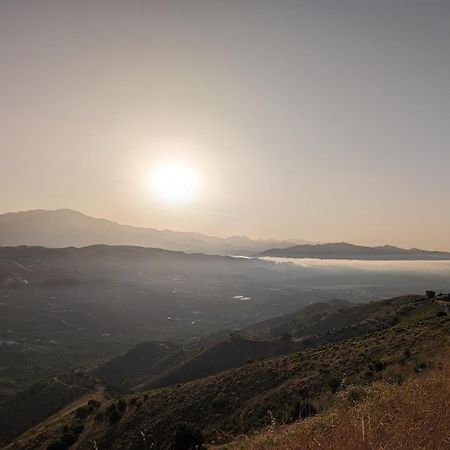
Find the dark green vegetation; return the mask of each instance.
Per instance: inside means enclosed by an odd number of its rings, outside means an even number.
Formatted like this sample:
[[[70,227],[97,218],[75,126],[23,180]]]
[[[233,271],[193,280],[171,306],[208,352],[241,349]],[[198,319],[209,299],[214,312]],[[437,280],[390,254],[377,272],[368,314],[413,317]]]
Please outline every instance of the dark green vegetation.
[[[157,448],[161,449],[170,448],[181,440],[200,436],[207,442],[224,442],[241,433],[251,433],[269,424],[272,420],[288,422],[323,411],[332,404],[335,393],[348,385],[369,384],[377,380],[400,383],[410,375],[424,370],[436,364],[438,356],[448,345],[450,317],[438,313],[443,312],[442,305],[425,296],[407,296],[355,306],[342,302],[335,302],[328,305],[310,306],[305,310],[242,330],[243,336],[233,335],[222,341],[213,339],[208,347],[192,353],[191,357],[169,369],[164,365],[165,376],[188,376],[203,377],[179,385],[174,377],[172,386],[125,394],[118,393],[107,396],[95,412],[77,418],[76,412],[71,412],[21,437],[11,448],[22,449],[43,449],[60,436],[65,425],[69,428],[82,424],[84,428],[75,445],[88,448],[94,440],[100,449],[128,448],[133,449]],[[174,348],[165,348],[156,344],[146,344],[109,363],[119,374],[117,380],[132,376],[132,372],[120,371],[120,363],[132,362],[130,355],[134,351],[143,358],[147,349],[151,358],[164,359],[165,351],[172,352]],[[240,348],[248,356],[247,346],[270,348],[268,344],[279,347],[284,355],[274,357],[269,354],[261,354],[261,361],[249,360],[242,364],[237,355]],[[222,355],[225,362],[242,366],[204,377],[213,369],[204,364],[215,359],[215,354]],[[145,378],[145,363],[137,358],[137,379]],[[290,344],[292,352],[285,351]]]
[[[408,250],[388,245],[376,247],[359,246],[346,243],[329,243],[315,245],[307,244],[297,245],[286,248],[272,248],[259,253],[258,256],[286,257],[293,258],[302,258],[368,260],[450,260],[450,252],[431,251],[416,249],[410,249]]]

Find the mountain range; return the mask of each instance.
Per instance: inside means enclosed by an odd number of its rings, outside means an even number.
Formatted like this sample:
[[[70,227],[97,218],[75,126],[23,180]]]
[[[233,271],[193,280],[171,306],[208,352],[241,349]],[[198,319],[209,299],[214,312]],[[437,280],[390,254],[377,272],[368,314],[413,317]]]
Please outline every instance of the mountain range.
[[[388,245],[374,247],[360,246],[342,242],[340,243],[317,244],[315,245],[307,244],[297,245],[285,248],[272,248],[259,253],[255,256],[261,257],[263,256],[270,257],[301,258],[329,259],[352,260],[450,260],[450,252],[431,251],[414,248],[410,250]]]
[[[56,210],[34,210],[19,212],[11,212],[0,215],[0,246],[15,246],[22,245],[51,247],[55,248],[68,247],[81,247],[98,244],[117,245],[131,245],[147,247],[155,247],[168,250],[225,255],[229,254],[242,255],[250,255],[275,246],[281,248],[308,242],[301,240],[253,240],[245,236],[234,236],[226,238],[208,236],[200,233],[165,230],[161,230],[124,225],[105,219],[94,218],[70,209],[60,209]]]

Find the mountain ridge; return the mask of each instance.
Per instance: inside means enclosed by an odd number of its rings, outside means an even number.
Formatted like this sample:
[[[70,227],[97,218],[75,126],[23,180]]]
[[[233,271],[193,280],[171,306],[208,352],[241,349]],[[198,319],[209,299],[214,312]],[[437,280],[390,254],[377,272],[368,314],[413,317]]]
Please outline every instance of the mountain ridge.
[[[369,260],[450,260],[450,252],[436,251],[432,251],[414,248],[406,249],[390,245],[377,246],[373,247],[357,245],[344,242],[335,242],[337,243],[315,244],[305,244],[297,245],[285,248],[272,248],[256,254],[257,257],[276,257],[328,259]]]
[[[195,232],[174,231],[167,229],[159,230],[154,228],[134,226],[119,223],[103,218],[96,218],[71,209],[58,209],[54,210],[37,209],[28,211],[8,212],[0,215],[0,246],[17,246],[21,245],[40,246],[56,248],[65,247],[81,247],[98,244],[117,245],[135,245],[147,247],[156,247],[168,250],[192,252],[200,252],[210,254],[236,254],[249,255],[275,245],[283,247],[306,242],[301,240],[252,239],[246,236],[217,237]]]

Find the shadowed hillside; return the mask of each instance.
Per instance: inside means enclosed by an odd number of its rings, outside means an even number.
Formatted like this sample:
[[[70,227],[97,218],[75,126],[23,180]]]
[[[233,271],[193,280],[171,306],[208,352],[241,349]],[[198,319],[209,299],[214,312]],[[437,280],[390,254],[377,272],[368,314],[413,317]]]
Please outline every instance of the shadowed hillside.
[[[364,385],[379,381],[398,383],[415,373],[437,364],[441,352],[447,347],[450,329],[450,318],[441,313],[438,305],[421,297],[417,296],[391,300],[389,304],[398,306],[399,320],[379,331],[369,331],[359,337],[342,339],[332,343],[318,344],[305,350],[244,365],[243,367],[168,388],[152,390],[146,393],[131,394],[124,397],[125,408],[119,413],[116,422],[109,424],[109,406],[101,407],[102,419],[89,416],[82,420],[84,430],[75,448],[81,448],[90,440],[95,440],[101,449],[145,449],[143,436],[157,448],[171,448],[175,423],[188,420],[199,427],[208,441],[229,441],[231,436],[243,433],[250,433],[271,423],[271,417],[278,422],[287,422],[325,410],[332,405],[335,392],[349,385]],[[58,438],[61,422],[56,422],[37,433],[20,438],[11,448],[24,449],[44,449],[52,439]],[[61,420],[72,427],[77,423],[69,415]],[[407,312],[402,311],[401,306],[406,304],[415,305]],[[380,311],[386,308],[386,302],[380,302]]]
[[[431,299],[420,295],[397,298],[358,305],[354,305],[340,300],[310,305],[297,312],[252,325],[223,338],[218,334],[215,339],[194,341],[189,345],[181,345],[153,342],[138,345],[130,351],[109,361],[95,369],[94,373],[106,382],[120,386],[124,385],[135,390],[163,387],[208,376],[258,360],[294,352],[326,343],[335,342],[388,328],[400,322],[406,322],[418,317],[440,311],[440,306]]]

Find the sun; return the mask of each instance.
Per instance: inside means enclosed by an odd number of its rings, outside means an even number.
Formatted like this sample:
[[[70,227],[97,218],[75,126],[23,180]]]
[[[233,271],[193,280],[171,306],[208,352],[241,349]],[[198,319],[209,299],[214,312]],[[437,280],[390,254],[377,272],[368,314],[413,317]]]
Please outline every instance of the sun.
[[[193,199],[198,189],[198,177],[195,171],[187,164],[179,162],[172,162],[158,166],[151,175],[151,185],[153,192],[160,201],[173,204],[184,203]]]

